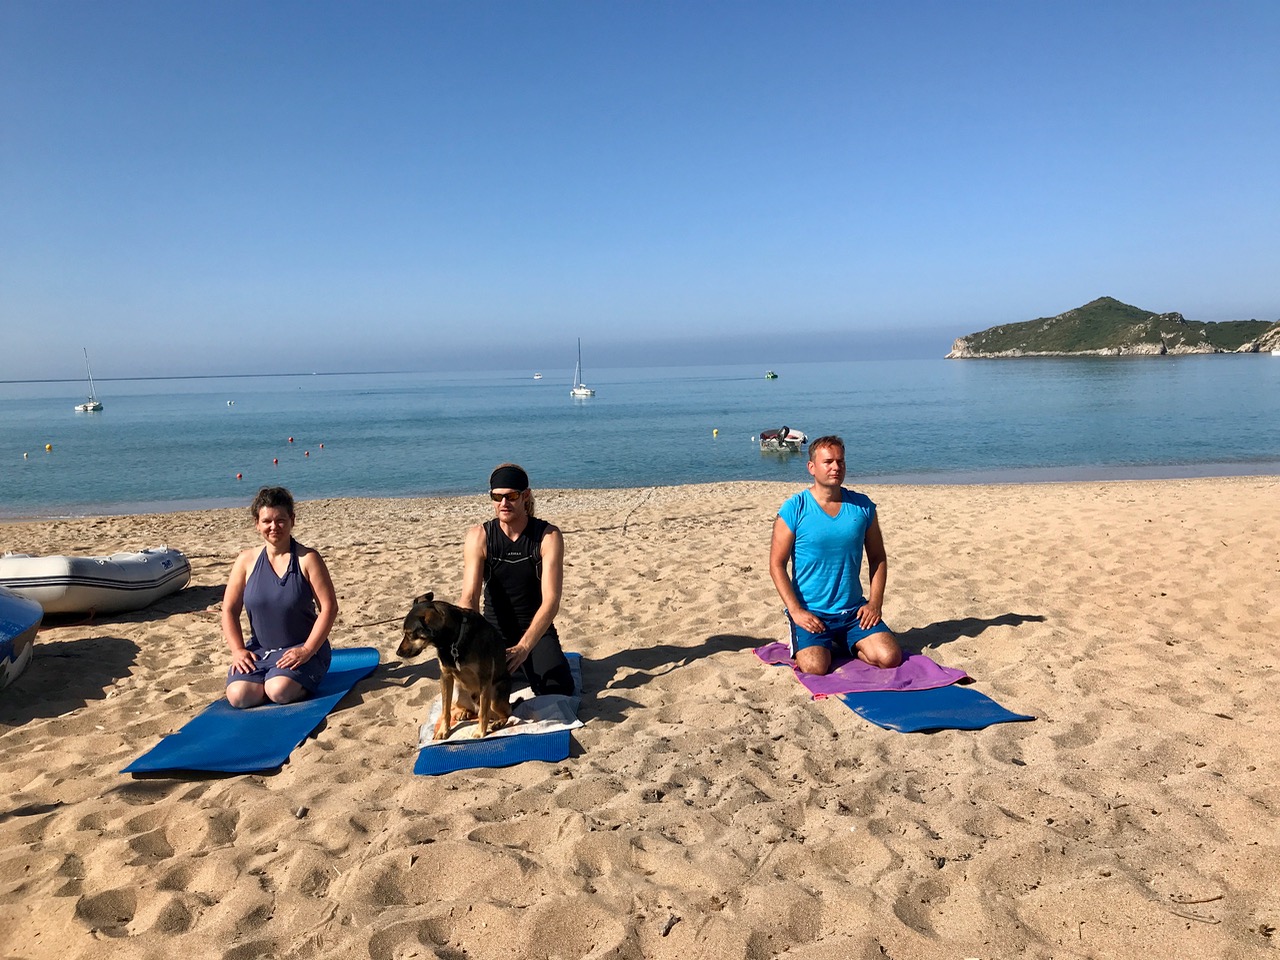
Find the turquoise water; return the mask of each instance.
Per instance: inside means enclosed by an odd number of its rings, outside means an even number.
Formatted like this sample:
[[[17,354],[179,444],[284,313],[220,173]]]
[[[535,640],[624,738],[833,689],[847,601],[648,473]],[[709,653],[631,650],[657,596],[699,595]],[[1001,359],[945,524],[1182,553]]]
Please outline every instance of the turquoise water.
[[[298,497],[447,495],[482,491],[491,466],[506,459],[524,464],[538,487],[618,487],[756,479],[807,482],[804,458],[761,454],[753,438],[763,429],[788,425],[814,436],[835,431],[846,439],[850,483],[991,481],[1280,472],[1280,359],[1264,356],[1198,356],[1174,358],[985,361],[906,360],[782,365],[771,382],[755,367],[640,368],[591,371],[594,399],[570,399],[570,372],[467,374],[377,374],[100,382],[101,414],[74,413],[82,391],[77,383],[0,383],[0,516],[91,514],[241,504],[262,484],[287,484]]]

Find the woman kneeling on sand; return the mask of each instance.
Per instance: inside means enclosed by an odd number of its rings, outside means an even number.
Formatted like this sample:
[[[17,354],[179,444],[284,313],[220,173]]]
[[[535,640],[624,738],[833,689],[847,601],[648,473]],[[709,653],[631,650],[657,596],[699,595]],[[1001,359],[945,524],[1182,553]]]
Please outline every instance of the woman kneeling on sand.
[[[268,700],[277,703],[292,703],[314,692],[330,667],[331,651],[328,636],[338,612],[335,590],[323,559],[316,550],[303,546],[291,537],[295,519],[293,496],[283,487],[261,488],[250,508],[264,545],[243,550],[235,560],[224,596],[221,619],[223,636],[232,654],[226,689],[227,700],[235,707],[254,707]],[[247,611],[250,628],[250,639],[245,642],[240,619],[241,610]]]

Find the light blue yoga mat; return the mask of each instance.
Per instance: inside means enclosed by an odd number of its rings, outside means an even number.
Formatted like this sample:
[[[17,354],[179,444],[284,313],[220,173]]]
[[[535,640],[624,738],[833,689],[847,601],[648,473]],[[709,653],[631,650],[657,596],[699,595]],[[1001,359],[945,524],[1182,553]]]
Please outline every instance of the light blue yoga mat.
[[[518,705],[513,712],[515,716],[532,719],[527,732],[519,725],[491,733],[483,739],[464,739],[430,743],[420,747],[413,772],[419,775],[438,775],[466,769],[506,767],[532,760],[555,762],[568,758],[571,750],[571,729],[555,729],[539,733],[538,717],[559,717],[580,725],[575,718],[582,694],[581,654],[566,652],[578,697],[550,695],[533,697]],[[556,721],[542,721],[554,725]],[[513,699],[520,694],[516,690]]]
[[[900,732],[917,732],[949,729],[970,730],[981,729],[997,723],[1035,720],[1034,716],[1011,712],[977,690],[955,685],[931,689],[906,691],[883,691],[843,694],[837,697],[865,720],[883,728]]]
[[[233,708],[224,698],[212,704],[176,732],[165,737],[153,748],[123,769],[122,773],[148,773],[166,771],[196,771],[242,773],[274,769],[285,763],[293,749],[307,737],[359,680],[371,673],[379,662],[379,652],[370,646],[333,650],[330,668],[314,695],[294,704],[268,704],[246,709]]]

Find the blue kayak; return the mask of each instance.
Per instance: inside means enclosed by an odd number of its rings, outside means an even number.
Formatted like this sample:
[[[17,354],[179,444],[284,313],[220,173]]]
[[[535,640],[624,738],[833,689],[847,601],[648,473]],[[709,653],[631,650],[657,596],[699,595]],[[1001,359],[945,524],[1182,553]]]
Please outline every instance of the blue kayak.
[[[4,587],[0,587],[0,688],[5,687],[20,675],[31,658],[35,637],[43,617],[43,609],[39,603],[25,598]]]

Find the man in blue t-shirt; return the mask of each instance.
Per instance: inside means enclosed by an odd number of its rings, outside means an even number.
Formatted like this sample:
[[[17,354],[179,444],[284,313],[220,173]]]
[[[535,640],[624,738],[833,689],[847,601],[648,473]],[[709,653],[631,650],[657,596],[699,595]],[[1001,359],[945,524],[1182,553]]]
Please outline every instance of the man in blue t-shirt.
[[[831,670],[833,653],[855,657],[877,668],[897,667],[902,661],[901,648],[880,617],[887,575],[886,553],[874,503],[867,496],[842,487],[846,469],[844,441],[833,435],[816,438],[809,446],[808,469],[814,479],[812,486],[788,499],[781,507],[773,527],[769,573],[786,608],[791,630],[791,652],[798,670],[823,676]],[[864,549],[868,563],[869,597],[863,594],[861,568]]]

